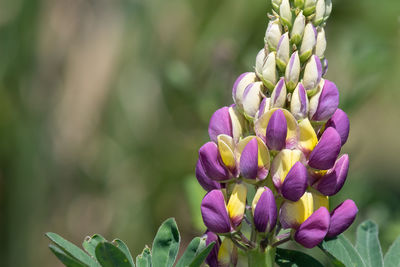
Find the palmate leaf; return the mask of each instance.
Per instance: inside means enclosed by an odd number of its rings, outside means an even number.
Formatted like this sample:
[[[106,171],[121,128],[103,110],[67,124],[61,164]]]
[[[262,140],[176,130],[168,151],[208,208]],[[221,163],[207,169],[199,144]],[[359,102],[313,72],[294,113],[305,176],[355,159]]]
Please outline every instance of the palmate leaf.
[[[72,243],[66,240],[57,234],[48,232],[50,233],[46,233],[46,236],[52,241],[62,250],[68,255],[80,262],[86,266],[99,266],[97,262],[91,257],[87,254],[81,249]],[[54,254],[54,250],[52,250],[53,252]]]
[[[275,262],[281,267],[311,267],[309,266],[316,267],[323,267],[323,266],[319,261],[308,255],[299,251],[277,248],[276,253]]]
[[[117,248],[124,252],[131,265],[131,266],[135,267],[135,265],[131,254],[128,247],[127,246],[122,240],[118,239],[114,239],[113,242]]]
[[[203,238],[197,237],[196,236],[189,244],[184,253],[181,257],[176,265],[176,267],[182,267],[189,266],[190,264],[199,252],[200,251],[204,249],[205,245],[205,241]]]
[[[178,228],[174,219],[170,218],[165,221],[160,227],[157,232],[157,233],[153,242],[152,251],[152,265],[158,267],[169,267],[173,266],[177,256],[179,248],[180,240],[180,236]]]
[[[357,235],[356,248],[358,252],[364,261],[365,265],[368,267],[383,267],[383,257],[381,248],[378,236],[378,226],[374,222],[370,221],[365,221],[358,226],[357,231]],[[400,261],[400,259],[397,260]]]
[[[132,267],[132,266],[124,252],[109,242],[100,242],[96,247],[95,251],[96,257],[98,261],[102,267]]]
[[[384,258],[384,267],[400,267],[400,237],[398,237],[395,241],[390,247]]]
[[[91,237],[86,237],[82,244],[82,246],[88,254],[92,256],[92,257],[96,257],[95,254],[95,250],[97,245],[101,242],[107,241],[104,237],[98,234],[96,234]]]
[[[337,237],[329,239],[323,241],[319,246],[328,256],[333,258],[346,266],[357,267],[366,267],[366,266],[361,257],[357,251],[351,243],[342,235],[337,236]]]
[[[146,246],[142,252],[141,254],[136,257],[136,266],[139,267],[151,267],[151,253],[150,249]]]
[[[58,247],[52,244],[50,244],[49,247],[50,249],[63,264],[68,267],[85,267],[87,266],[69,255],[61,249]]]

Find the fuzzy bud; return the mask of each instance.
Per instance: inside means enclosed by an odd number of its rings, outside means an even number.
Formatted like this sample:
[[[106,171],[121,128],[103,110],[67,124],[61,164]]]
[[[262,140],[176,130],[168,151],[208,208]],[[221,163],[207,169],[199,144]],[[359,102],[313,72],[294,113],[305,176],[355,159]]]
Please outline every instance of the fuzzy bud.
[[[278,67],[282,72],[285,71],[286,66],[289,60],[290,54],[290,46],[289,37],[288,33],[283,34],[280,39],[277,47],[277,51],[276,62]]]
[[[287,93],[284,78],[281,78],[280,80],[275,87],[271,95],[270,109],[271,108],[280,108],[284,106],[286,101]]]
[[[315,49],[315,54],[321,59],[323,59],[327,44],[325,34],[325,32],[323,28],[320,28],[318,31],[316,44]]]
[[[301,8],[299,9],[303,8],[304,4],[304,0],[294,0],[294,4],[296,8]]]
[[[257,56],[256,61],[256,70],[257,76],[261,79],[263,83],[269,90],[273,89],[277,81],[276,64],[276,53],[272,52],[265,56],[265,51],[266,50],[262,49]],[[261,62],[261,57],[263,57],[263,59]]]
[[[278,11],[282,2],[282,0],[272,0],[272,5],[274,9],[274,10]]]
[[[316,4],[315,15],[313,22],[315,23],[313,24],[317,26],[319,25],[323,22],[325,14],[325,10],[326,6],[325,4],[325,0],[318,0]]]
[[[295,19],[291,33],[291,42],[294,44],[298,45],[302,39],[304,32],[305,27],[305,23],[306,19],[301,10],[300,12]]]
[[[243,94],[243,103],[242,101],[244,114],[250,117],[254,118],[256,113],[259,109],[259,107],[261,100],[261,94],[263,85],[262,82],[256,82],[247,86]]]
[[[297,51],[293,53],[291,57],[288,65],[285,72],[285,76],[286,86],[289,92],[293,91],[297,85],[297,84],[299,80],[300,70],[300,60],[298,55],[298,51]]]
[[[306,91],[304,87],[300,82],[292,94],[292,97],[290,105],[290,110],[291,112],[297,120],[300,120],[306,118],[308,114],[309,104],[309,102]]]
[[[325,0],[325,9],[324,20],[326,21],[329,17],[331,13],[332,9],[332,1],[330,0]]]
[[[307,91],[315,89],[319,84],[321,80],[322,76],[322,66],[319,57],[314,55],[310,59],[306,65],[303,77],[303,82],[304,87]]]
[[[305,62],[312,54],[312,52],[316,44],[317,36],[317,32],[315,28],[312,23],[308,23],[305,27],[304,34],[300,48],[300,58],[301,62]]]
[[[287,26],[290,28],[292,25],[292,14],[290,5],[289,0],[282,0],[282,2],[280,6],[280,15],[282,23],[282,24]]]
[[[281,25],[279,19],[277,19],[273,21],[270,21],[268,27],[266,31],[265,39],[268,46],[271,51],[276,51],[278,46],[279,41],[281,37],[282,33]]]
[[[255,73],[251,72],[247,72],[240,75],[235,82],[233,86],[232,92],[232,96],[234,101],[237,106],[241,109],[243,108],[243,96],[244,92],[248,85],[249,85],[257,80],[257,77]]]

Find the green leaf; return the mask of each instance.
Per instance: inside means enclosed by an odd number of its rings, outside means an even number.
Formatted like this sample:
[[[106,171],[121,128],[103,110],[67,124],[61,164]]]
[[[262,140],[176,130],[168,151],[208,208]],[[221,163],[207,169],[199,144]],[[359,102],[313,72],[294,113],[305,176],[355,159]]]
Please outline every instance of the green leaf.
[[[151,267],[151,253],[150,249],[146,246],[141,254],[136,257],[136,266],[139,267]]]
[[[82,246],[86,251],[88,253],[93,257],[97,257],[95,255],[95,249],[97,245],[101,242],[107,241],[105,238],[98,234],[96,234],[91,237],[86,237],[83,243],[82,242]]]
[[[331,256],[335,258],[346,266],[353,267],[366,267],[361,257],[353,246],[342,234],[336,237],[331,239],[327,239],[321,243],[320,248],[326,253]]]
[[[281,267],[310,267],[308,266],[317,267],[323,267],[323,265],[318,261],[312,257],[306,254],[299,251],[277,248],[276,252],[276,256],[275,260],[277,264]]]
[[[200,267],[201,265],[205,260],[211,251],[215,244],[215,242],[212,242],[205,248],[197,254],[197,255],[190,264],[189,267]]]
[[[171,267],[174,263],[179,249],[180,239],[180,235],[175,220],[171,218],[165,221],[160,227],[157,232],[157,233],[153,242],[152,251],[152,265],[158,267]]]
[[[50,244],[49,247],[50,249],[63,264],[68,267],[87,267],[87,266],[69,255],[68,254],[58,247],[52,244]]]
[[[135,265],[131,254],[128,247],[127,246],[122,240],[118,239],[114,239],[113,242],[117,248],[118,248],[125,253],[126,256],[133,267],[135,267]]]
[[[390,247],[384,258],[384,267],[400,267],[400,235]]]
[[[92,258],[81,249],[72,243],[66,240],[57,234],[48,232],[50,233],[46,233],[46,236],[58,246],[68,254],[79,261],[88,266],[98,266],[98,265],[93,258]]]
[[[356,248],[358,252],[364,261],[365,265],[368,267],[383,267],[383,257],[381,248],[378,236],[378,226],[374,222],[370,221],[365,221],[358,226],[357,231],[357,237]]]
[[[189,244],[184,253],[176,265],[176,267],[182,267],[189,266],[190,264],[199,252],[199,251],[203,250],[205,246],[205,242],[204,238],[196,237]]]
[[[96,247],[95,251],[96,257],[98,261],[102,267],[130,267],[132,266],[129,261],[125,253],[111,243],[109,242],[100,242]]]

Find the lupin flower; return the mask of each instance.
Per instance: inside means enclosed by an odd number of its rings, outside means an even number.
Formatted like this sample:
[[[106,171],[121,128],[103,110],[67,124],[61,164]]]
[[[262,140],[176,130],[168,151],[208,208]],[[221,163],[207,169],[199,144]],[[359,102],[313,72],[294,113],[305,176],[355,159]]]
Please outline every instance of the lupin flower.
[[[254,225],[258,232],[262,233],[267,232],[267,233],[274,229],[276,224],[277,216],[277,208],[274,196],[271,190],[267,187],[259,187],[253,199],[252,206],[252,211],[254,219]]]
[[[310,98],[310,105],[309,116],[311,120],[318,121],[325,121],[329,119],[333,115],[337,109],[339,102],[339,93],[337,88],[335,84],[328,80],[321,80],[321,82],[317,89],[316,94]]]
[[[289,37],[288,33],[286,33],[282,35],[279,41],[277,48],[276,63],[279,69],[283,72],[284,72],[287,64],[288,64],[290,53],[290,46]]]
[[[241,184],[236,184],[231,195],[229,199],[228,204],[225,203],[225,197],[222,191],[214,189],[206,194],[202,201],[201,206],[201,210],[202,216],[204,223],[211,232],[218,233],[228,233],[232,231],[240,225],[244,215],[246,200],[247,189],[245,185]]]
[[[206,245],[207,247],[210,243],[215,242],[215,244],[214,246],[208,255],[205,261],[210,267],[218,267],[218,252],[221,245],[221,241],[218,235],[208,230],[207,230],[203,236],[206,238]]]
[[[331,12],[331,0],[271,0],[274,10],[265,35],[265,45],[258,53],[255,62],[255,72],[244,73],[235,81],[232,91],[234,105],[217,110],[210,119],[209,134],[211,140],[200,148],[198,161],[196,165],[196,176],[201,186],[208,192],[203,199],[201,209],[203,220],[209,231],[225,236],[222,243],[219,238],[210,234],[208,239],[216,241],[218,245],[206,262],[211,266],[236,266],[238,249],[255,252],[261,248],[273,254],[275,250],[270,248],[292,239],[307,248],[315,247],[326,237],[333,237],[343,232],[352,224],[358,211],[354,202],[349,198],[329,213],[328,197],[335,195],[341,190],[347,178],[349,165],[349,155],[338,156],[349,135],[349,118],[339,107],[339,92],[334,83],[323,78],[328,68],[328,63],[325,57],[326,43],[324,25]],[[274,229],[278,220],[283,228],[291,229],[291,234],[278,236]],[[250,239],[241,232],[241,223],[245,220],[253,231]],[[255,196],[247,201],[247,184],[257,188]],[[251,202],[251,212],[245,213],[246,207]]]
[[[259,137],[253,136],[248,136],[239,142],[237,146],[236,155],[237,160],[239,163],[239,167],[241,175],[249,181],[254,182],[265,179],[268,175],[270,164],[270,158],[268,149],[264,142]]]
[[[299,200],[295,202],[287,200],[282,204],[279,215],[281,224],[285,228],[291,228],[295,230],[294,237],[295,240],[306,248],[311,248],[319,244],[325,237],[329,229],[330,221],[330,215],[328,210],[329,206],[328,198],[320,194],[312,192],[306,192]]]
[[[312,54],[312,52],[316,44],[317,34],[317,32],[315,28],[312,23],[311,24],[310,22],[306,24],[302,41],[300,48],[300,58],[301,62],[304,62],[308,60]]]
[[[299,80],[300,72],[300,60],[298,55],[298,51],[297,51],[292,54],[292,55],[289,61],[289,63],[286,69],[285,74],[285,78],[286,86],[289,92],[292,92],[296,87]]]

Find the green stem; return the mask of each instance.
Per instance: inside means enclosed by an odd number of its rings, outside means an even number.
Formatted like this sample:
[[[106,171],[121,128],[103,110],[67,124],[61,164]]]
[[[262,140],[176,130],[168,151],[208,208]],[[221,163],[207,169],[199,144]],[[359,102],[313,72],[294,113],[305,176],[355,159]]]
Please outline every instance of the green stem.
[[[250,250],[247,252],[248,256],[248,267],[273,267],[275,263],[275,258],[276,248],[269,246],[264,250],[266,251],[263,251],[258,248],[259,249]]]

